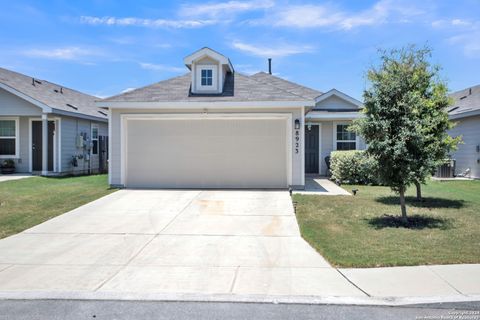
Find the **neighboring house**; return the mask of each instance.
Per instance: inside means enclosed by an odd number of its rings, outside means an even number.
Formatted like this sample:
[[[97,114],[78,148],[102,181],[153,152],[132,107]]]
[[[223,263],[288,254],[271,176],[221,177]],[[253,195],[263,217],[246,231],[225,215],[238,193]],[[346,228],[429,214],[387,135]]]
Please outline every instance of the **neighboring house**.
[[[128,187],[197,188],[304,188],[306,173],[323,173],[326,169],[324,159],[332,150],[360,149],[364,145],[355,135],[344,130],[350,121],[359,116],[360,102],[336,90],[331,90],[324,94],[266,73],[260,73],[248,76],[235,72],[234,67],[228,58],[208,48],[203,48],[183,59],[190,73],[99,101],[96,106],[109,108],[110,165],[109,174],[110,184]]]
[[[457,124],[449,133],[453,136],[462,136],[463,143],[458,145],[458,150],[452,153],[452,158],[456,160],[455,174],[457,175],[469,172],[466,176],[473,178],[480,178],[480,85],[479,85],[453,93],[451,96],[455,101],[454,105],[449,110],[449,118]]]
[[[107,110],[96,107],[95,102],[98,98],[43,80],[36,79],[16,72],[0,68],[0,159],[14,159],[16,166],[16,172],[30,173],[46,175],[73,174],[80,174],[107,170],[107,146],[108,122]]]

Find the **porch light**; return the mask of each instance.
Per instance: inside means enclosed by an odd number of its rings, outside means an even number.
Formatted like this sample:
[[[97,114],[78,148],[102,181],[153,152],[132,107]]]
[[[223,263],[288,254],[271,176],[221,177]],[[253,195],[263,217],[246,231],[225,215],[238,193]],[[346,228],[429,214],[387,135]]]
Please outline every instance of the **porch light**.
[[[300,120],[299,119],[295,119],[295,128],[296,130],[300,129]]]

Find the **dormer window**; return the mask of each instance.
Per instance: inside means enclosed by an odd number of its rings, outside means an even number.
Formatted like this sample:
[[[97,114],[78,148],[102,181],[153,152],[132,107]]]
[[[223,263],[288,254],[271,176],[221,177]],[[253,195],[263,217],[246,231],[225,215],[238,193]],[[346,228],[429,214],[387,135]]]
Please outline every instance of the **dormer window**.
[[[218,93],[218,66],[209,64],[200,64],[195,66],[197,70],[196,75],[196,88],[195,88],[197,92],[210,93]]]
[[[213,80],[213,70],[211,69],[202,69],[201,72],[201,85],[204,86],[212,86]]]
[[[224,84],[228,76],[233,75],[234,70],[232,65],[228,58],[209,48],[205,47],[184,58],[184,63],[191,71],[191,93],[200,95],[204,94],[208,95],[213,94],[221,94],[224,89]]]

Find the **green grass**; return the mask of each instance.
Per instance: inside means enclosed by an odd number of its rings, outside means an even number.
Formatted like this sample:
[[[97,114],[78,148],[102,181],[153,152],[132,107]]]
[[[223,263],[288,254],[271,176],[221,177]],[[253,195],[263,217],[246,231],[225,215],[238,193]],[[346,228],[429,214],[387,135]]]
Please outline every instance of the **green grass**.
[[[78,207],[115,191],[109,188],[106,175],[94,175],[89,176],[54,178],[37,177],[4,182],[0,182],[0,239],[22,231]]]
[[[444,182],[432,181],[422,188],[425,202],[414,201],[414,188],[409,189],[407,195],[407,212],[413,223],[407,228],[402,226],[397,217],[400,213],[397,196],[386,187],[368,186],[343,186],[348,191],[355,188],[359,190],[357,196],[328,196],[294,195],[294,199],[297,203],[297,216],[303,237],[333,265],[343,267],[366,267],[412,265],[467,263],[480,263],[480,181],[452,181]]]

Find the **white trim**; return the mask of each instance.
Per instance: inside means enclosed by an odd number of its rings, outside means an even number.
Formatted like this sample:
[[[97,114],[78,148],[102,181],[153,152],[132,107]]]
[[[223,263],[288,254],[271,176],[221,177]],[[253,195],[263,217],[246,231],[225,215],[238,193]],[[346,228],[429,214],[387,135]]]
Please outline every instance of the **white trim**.
[[[53,121],[55,126],[53,141],[54,145],[53,154],[53,172],[62,172],[62,167],[61,162],[62,158],[61,145],[61,118],[56,117],[54,118],[48,118],[47,121]],[[40,117],[29,117],[28,143],[29,147],[28,151],[29,159],[29,172],[33,172],[33,161],[32,138],[32,125],[33,121],[42,121],[43,115]],[[58,136],[55,134],[58,130]],[[58,144],[56,140],[56,139],[58,139]],[[56,126],[58,122],[58,127]]]
[[[300,142],[301,162],[301,185],[305,186],[305,109],[306,108],[302,107],[300,125]]]
[[[225,56],[207,47],[204,47],[185,57],[184,59],[184,63],[187,67],[191,68],[191,67],[195,62],[196,61],[204,58],[205,57],[209,57],[217,61],[223,65],[227,65],[229,68],[231,72],[235,71],[229,59]]]
[[[306,116],[307,119],[318,120],[352,120],[363,117],[363,114],[359,112],[338,112],[316,111],[310,111]]]
[[[62,133],[61,118],[57,118],[56,128],[55,128],[58,133],[58,165],[57,170],[58,172],[62,172],[62,138]],[[57,126],[58,124],[58,128]]]
[[[293,148],[292,114],[288,113],[244,113],[240,114],[230,113],[200,114],[196,113],[192,114],[124,114],[120,115],[120,126],[121,134],[120,149],[120,168],[121,166],[120,181],[121,185],[125,186],[129,183],[126,180],[127,156],[126,155],[126,139],[128,128],[127,124],[128,120],[174,120],[197,119],[210,119],[226,120],[235,119],[250,120],[267,119],[282,119],[286,121],[286,126],[287,144],[286,148],[287,172],[287,187],[292,186],[293,178],[293,169],[292,171],[294,153]]]
[[[5,139],[10,139],[14,138],[15,140],[15,154],[13,155],[0,155],[0,159],[18,159],[20,156],[20,134],[19,125],[20,127],[19,117],[6,117],[0,116],[0,120],[16,121],[15,122],[15,137],[7,137],[7,136],[0,138],[0,139],[4,138]]]
[[[257,108],[261,107],[275,109],[293,108],[297,107],[297,108],[313,106],[313,100],[290,100],[288,101],[242,101],[238,102],[220,101],[174,101],[170,102],[166,101],[154,102],[143,102],[107,101],[97,101],[95,106],[112,109],[117,108],[140,109],[155,109],[159,108],[166,109],[184,109],[205,108],[210,109],[221,108],[236,109]]]
[[[196,84],[194,93],[219,93],[219,87],[218,83],[219,83],[218,65],[196,64],[195,66],[196,80]],[[210,70],[212,73],[212,85],[202,85],[202,76],[201,74],[203,70]]]
[[[91,126],[90,131],[90,141],[91,145],[90,152],[90,157],[94,155],[94,156],[98,156],[99,154],[99,138],[98,140],[99,132],[99,125],[96,123],[92,123],[91,121],[90,126]],[[95,155],[93,152],[93,142],[94,140],[97,141],[97,152]],[[97,138],[94,139],[93,134],[93,129],[96,128],[97,130]]]
[[[316,104],[329,98],[332,96],[336,96],[341,99],[346,101],[360,108],[364,107],[363,106],[362,102],[359,101],[336,89],[332,89],[327,92],[315,98],[315,102]]]
[[[323,164],[322,151],[322,125],[321,123],[317,123],[317,124],[319,127],[319,133],[318,131],[319,137],[319,175],[323,174],[322,173]]]
[[[359,150],[359,143],[358,136],[356,133],[356,139],[354,140],[337,140],[337,125],[351,125],[351,123],[347,122],[333,122],[333,151],[336,151],[337,149],[337,142],[355,142],[355,150]]]
[[[52,113],[52,109],[47,105],[23,93],[3,83],[0,83],[0,88],[1,88],[25,100],[38,107],[42,109],[42,112],[48,113]]]
[[[449,119],[458,119],[473,116],[480,115],[480,109],[475,109],[477,110],[473,110],[460,113],[455,114],[451,114],[449,115]]]
[[[108,157],[107,161],[108,171],[108,182],[110,186],[112,183],[112,168],[110,158],[111,160],[112,152],[112,112],[108,112]],[[122,149],[121,145],[120,148],[121,149]]]

